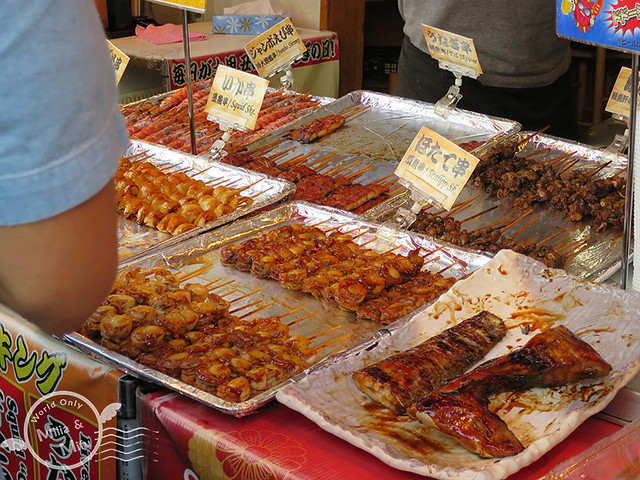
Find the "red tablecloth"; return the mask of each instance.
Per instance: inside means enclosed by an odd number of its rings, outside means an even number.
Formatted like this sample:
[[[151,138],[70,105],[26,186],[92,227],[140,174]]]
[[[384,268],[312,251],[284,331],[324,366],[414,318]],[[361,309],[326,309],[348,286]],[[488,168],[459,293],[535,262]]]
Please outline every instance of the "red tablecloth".
[[[216,478],[268,480],[273,479],[303,480],[314,479],[332,480],[355,479],[424,479],[424,477],[392,468],[368,453],[326,432],[302,415],[274,402],[263,407],[256,414],[239,419],[219,412],[180,395],[163,391],[146,395],[141,398],[142,425],[154,431],[146,447],[149,452],[144,478],[177,478],[206,480]],[[581,452],[599,440],[617,431],[620,427],[600,419],[590,418],[561,443],[536,462],[511,476],[509,480],[531,480],[538,479],[559,463]]]

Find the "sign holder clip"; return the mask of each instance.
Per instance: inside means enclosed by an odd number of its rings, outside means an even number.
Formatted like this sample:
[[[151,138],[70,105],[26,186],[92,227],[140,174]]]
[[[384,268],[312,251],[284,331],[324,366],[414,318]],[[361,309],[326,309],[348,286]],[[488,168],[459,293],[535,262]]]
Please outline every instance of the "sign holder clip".
[[[284,74],[280,77],[280,89],[287,90],[293,90],[294,80],[292,69],[292,62],[288,64],[284,70]]]
[[[209,154],[208,156],[209,160],[214,160],[220,156],[226,155],[226,152],[223,150],[227,143],[230,139],[233,131],[244,131],[248,130],[236,123],[232,124],[220,118],[218,121],[220,129],[223,131],[223,135],[218,139],[214,142],[209,150]]]
[[[459,100],[463,97],[460,92],[460,88],[462,85],[462,75],[454,72],[455,78],[455,84],[449,87],[447,94],[436,103],[434,109],[437,114],[445,118],[455,109]]]
[[[424,206],[433,202],[433,200],[416,188],[410,183],[401,178],[398,182],[411,191],[411,200],[412,204],[410,208],[402,207],[398,208],[393,218],[381,224],[377,229],[376,236],[383,242],[389,245],[395,244],[400,230],[409,228],[416,220],[418,215]]]
[[[603,154],[603,161],[608,161],[613,160],[615,156],[624,154],[629,144],[629,126],[630,120],[629,118],[619,114],[613,113],[612,116],[615,120],[626,121],[627,127],[622,135],[618,134],[615,135],[612,143],[605,148]]]

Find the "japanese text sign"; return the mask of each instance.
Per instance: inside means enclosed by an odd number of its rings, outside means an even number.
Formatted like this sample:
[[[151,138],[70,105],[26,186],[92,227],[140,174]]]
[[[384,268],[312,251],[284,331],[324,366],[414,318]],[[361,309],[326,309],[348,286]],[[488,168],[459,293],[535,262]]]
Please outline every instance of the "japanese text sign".
[[[260,76],[264,77],[268,77],[283,67],[292,63],[306,53],[306,48],[298,33],[289,18],[286,18],[249,42],[245,45],[245,49]]]
[[[207,116],[208,120],[220,120],[249,129],[254,128],[268,84],[267,80],[251,74],[219,64],[214,78],[206,107]]]
[[[197,13],[205,13],[206,5],[206,0],[147,0],[153,3],[156,3],[164,5],[171,6]]]
[[[640,5],[634,0],[557,0],[556,21],[558,35],[579,42],[610,47],[624,52],[633,53],[640,52],[640,38],[636,37],[636,33],[640,32]]]
[[[428,196],[432,198],[445,208],[450,209],[478,163],[478,159],[448,140],[423,126],[405,154],[396,170],[395,174],[409,182]]]
[[[118,84],[124,72],[129,61],[129,57],[123,52],[116,47],[107,39],[107,43],[111,57],[115,72],[116,84]]]
[[[104,431],[113,432],[117,424],[114,416],[120,405],[117,401],[117,381],[123,373],[103,365],[70,348],[14,315],[4,311],[0,305],[0,463],[5,479],[79,479],[96,480],[116,477],[114,433],[108,438]],[[111,415],[106,415],[107,406],[115,409]]]
[[[605,110],[613,114],[616,114],[628,118],[630,117],[631,103],[632,80],[631,75],[632,70],[626,67],[622,67],[617,78],[608,101],[606,105]]]
[[[483,72],[482,71],[477,55],[473,39],[422,24],[422,28],[430,55],[435,59],[445,63],[453,64],[469,72],[469,76],[476,77]]]

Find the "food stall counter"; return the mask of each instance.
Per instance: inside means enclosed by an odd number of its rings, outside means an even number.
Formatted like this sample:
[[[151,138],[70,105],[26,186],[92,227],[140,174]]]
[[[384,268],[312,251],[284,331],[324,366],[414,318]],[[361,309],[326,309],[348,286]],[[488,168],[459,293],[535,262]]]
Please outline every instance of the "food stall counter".
[[[145,478],[178,478],[207,480],[220,478],[239,479],[247,478],[308,480],[315,479],[329,480],[351,478],[366,479],[418,479],[426,477],[392,468],[368,453],[330,434],[302,415],[276,402],[266,405],[256,414],[239,419],[214,410],[180,395],[163,390],[141,395],[141,425],[149,429],[146,448],[148,453],[145,468]],[[538,460],[509,477],[514,480],[534,480],[542,477],[560,463],[581,453],[595,443],[617,432],[622,427],[596,417],[591,417],[576,429],[569,437]]]

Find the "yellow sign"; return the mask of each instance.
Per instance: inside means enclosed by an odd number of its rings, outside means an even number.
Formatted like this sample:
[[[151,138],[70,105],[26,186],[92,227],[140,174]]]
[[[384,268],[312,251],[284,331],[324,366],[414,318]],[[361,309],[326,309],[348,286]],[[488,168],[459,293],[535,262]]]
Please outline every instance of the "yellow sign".
[[[631,69],[627,67],[622,67],[617,78],[605,108],[605,110],[613,114],[617,114],[624,117],[629,118],[630,116],[631,105],[632,87]]]
[[[482,73],[482,71],[477,55],[473,39],[455,34],[433,27],[422,24],[422,28],[429,52],[434,59],[445,62],[454,64],[475,73],[474,77]]]
[[[175,7],[194,12],[199,13],[205,13],[206,5],[206,0],[147,0],[153,3],[156,3]]]
[[[251,74],[231,68],[221,64],[217,69],[206,106],[207,118],[213,121],[223,120],[233,125],[237,125],[249,129],[254,128],[268,84],[267,80]]]
[[[405,154],[395,172],[396,175],[406,180],[447,209],[450,209],[478,163],[478,159],[455,144],[426,127],[422,127]]]
[[[291,63],[303,55],[307,51],[304,43],[298,34],[290,19],[286,18],[249,42],[245,46],[245,50],[254,65],[260,76],[267,77],[275,73],[281,68]]]
[[[115,72],[116,84],[118,84],[127,66],[129,61],[129,57],[123,52],[116,47],[108,40],[106,40],[109,50],[114,68]]]

